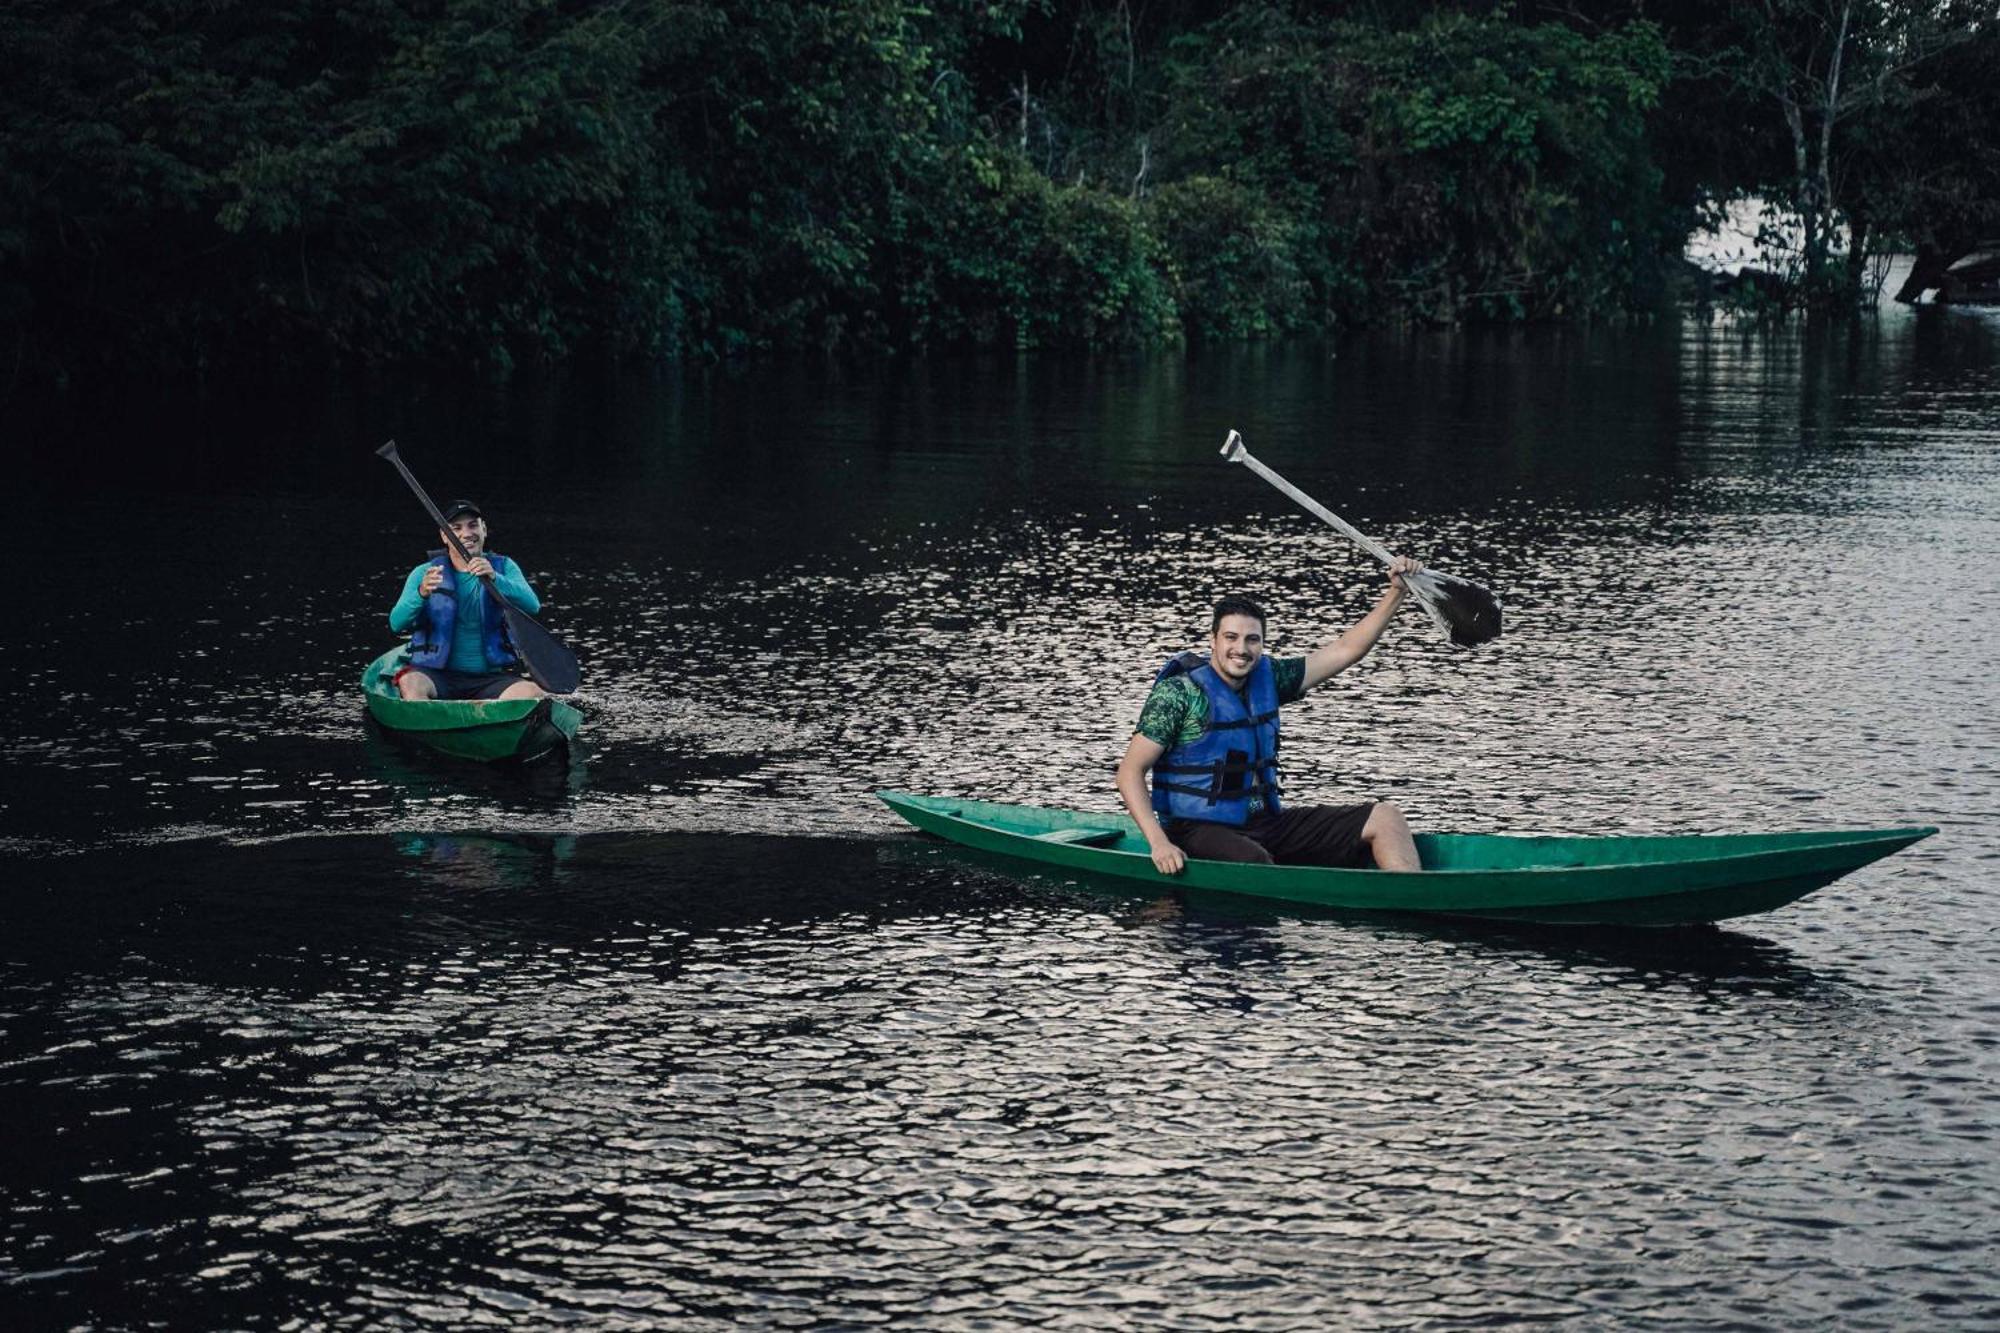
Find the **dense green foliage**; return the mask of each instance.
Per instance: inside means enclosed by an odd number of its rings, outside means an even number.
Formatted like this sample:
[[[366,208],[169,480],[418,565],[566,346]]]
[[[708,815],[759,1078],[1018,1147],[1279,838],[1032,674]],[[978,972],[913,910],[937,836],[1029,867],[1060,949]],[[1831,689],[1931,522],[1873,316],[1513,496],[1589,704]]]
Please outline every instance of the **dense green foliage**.
[[[1959,14],[1925,57],[1901,69],[1866,106],[1838,147],[1835,204],[1860,239],[1849,251],[1849,269],[1856,272],[1869,247],[1913,251],[1918,259],[1911,299],[1952,262],[1986,245],[2000,244],[2000,21],[1988,15],[1979,23]]]
[[[1634,283],[1672,238],[1662,232],[1657,172],[1646,153],[1645,114],[1657,101],[1668,76],[1668,53],[1654,28],[1636,23],[1592,38],[1563,26],[1445,13],[1404,28],[1302,17],[1250,7],[1190,35],[1179,44],[1167,107],[1166,174],[1216,176],[1256,192],[1293,224],[1284,248],[1314,296],[1309,321],[1362,320],[1383,306],[1421,318],[1450,321],[1469,314],[1504,317],[1616,310],[1631,304]],[[1175,262],[1195,269],[1213,263],[1212,255],[1183,249]]]
[[[197,364],[254,348],[355,350],[370,355],[506,355],[510,343],[558,355],[610,323],[631,321],[655,347],[670,346],[675,293],[665,276],[692,248],[665,202],[674,173],[655,151],[644,56],[627,17],[582,6],[572,15],[527,0],[471,5],[325,4],[302,0],[174,3],[29,3],[9,9],[0,36],[14,59],[5,119],[5,213],[0,215],[6,311],[69,359]]]
[[[1774,158],[1758,149],[1698,186],[1659,117],[1692,77],[1738,90],[1730,115],[1755,104],[1749,38],[1736,71],[1675,72],[1679,37],[1612,3],[1593,15],[1466,4],[1049,0],[618,0],[17,0],[0,13],[9,76],[0,91],[0,382],[274,359],[558,360],[581,353],[667,357],[791,349],[879,351],[922,345],[1106,345],[1267,336],[1372,321],[1593,316],[1647,307],[1685,232],[1696,188],[1745,185]],[[1881,99],[1878,155],[1915,136],[1921,97]],[[1913,230],[1887,189],[1853,190],[1883,225]],[[1958,188],[1940,161],[1936,190]]]
[[[1673,10],[1679,26],[1667,29],[1679,68],[1655,152],[1681,178],[1668,187],[1678,197],[1754,196],[1764,201],[1774,236],[1790,248],[1774,257],[1780,282],[1762,294],[1779,308],[1848,312],[1873,297],[1863,275],[1871,255],[1916,250],[1920,272],[1931,257],[1942,264],[2000,236],[2000,112],[1994,75],[2000,68],[2000,12],[1984,0],[1693,0]]]

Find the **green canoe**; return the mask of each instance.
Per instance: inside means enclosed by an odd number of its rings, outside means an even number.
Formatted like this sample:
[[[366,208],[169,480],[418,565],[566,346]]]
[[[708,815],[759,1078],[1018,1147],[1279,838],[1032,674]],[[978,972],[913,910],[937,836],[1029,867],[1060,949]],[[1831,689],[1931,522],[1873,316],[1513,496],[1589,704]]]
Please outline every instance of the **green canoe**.
[[[362,690],[370,714],[386,730],[455,757],[486,761],[533,759],[567,745],[576,734],[582,718],[577,708],[555,697],[482,701],[411,701],[403,699],[389,679],[408,659],[408,647],[398,646],[372,662],[361,677]]]
[[[1142,837],[1128,816],[880,792],[878,797],[916,827],[969,847],[1061,867],[1177,887],[1225,892],[1333,908],[1433,913],[1563,924],[1675,925],[1707,922],[1774,909],[1936,832],[1930,826],[1851,831],[1636,837],[1587,837],[1421,834],[1415,838],[1424,870],[1406,873],[1190,860],[1180,876],[1164,876],[1152,866]]]

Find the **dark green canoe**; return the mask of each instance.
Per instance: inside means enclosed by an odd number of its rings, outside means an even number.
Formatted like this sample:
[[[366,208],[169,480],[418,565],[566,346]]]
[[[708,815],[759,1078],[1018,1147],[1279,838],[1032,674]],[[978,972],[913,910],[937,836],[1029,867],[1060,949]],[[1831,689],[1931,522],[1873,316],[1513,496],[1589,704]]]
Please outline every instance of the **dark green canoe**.
[[[1334,908],[1451,914],[1549,923],[1674,925],[1706,922],[1771,910],[1936,832],[1932,827],[1789,833],[1634,837],[1587,837],[1421,834],[1415,838],[1424,870],[1400,873],[1191,860],[1180,875],[1168,877],[1154,869],[1134,823],[1123,815],[878,792],[879,797],[916,827],[972,848],[1072,869],[1191,889],[1211,890]]]
[[[567,745],[576,734],[582,718],[577,708],[555,697],[482,701],[410,701],[402,698],[389,679],[408,659],[407,647],[397,647],[369,664],[360,682],[369,712],[383,728],[450,755],[482,761],[531,760]]]

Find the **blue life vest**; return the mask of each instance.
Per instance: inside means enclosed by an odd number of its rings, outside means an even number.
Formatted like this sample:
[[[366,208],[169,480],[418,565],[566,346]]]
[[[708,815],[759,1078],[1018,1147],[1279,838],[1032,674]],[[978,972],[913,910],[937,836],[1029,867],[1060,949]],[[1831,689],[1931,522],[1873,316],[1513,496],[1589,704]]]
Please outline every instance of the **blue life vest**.
[[[446,578],[425,601],[411,640],[411,665],[435,670],[449,666],[458,607],[456,579],[474,577],[454,570],[445,550],[430,551],[430,564],[444,570]],[[503,606],[488,585],[482,598],[483,624],[482,646],[489,670],[513,666],[518,661],[506,628]],[[504,573],[510,563],[506,557],[489,553],[485,555],[497,575]]]
[[[1267,814],[1280,810],[1277,764],[1280,724],[1275,675],[1269,658],[1261,658],[1252,670],[1241,694],[1227,683],[1201,654],[1185,653],[1170,660],[1157,675],[1155,684],[1182,673],[1202,689],[1209,709],[1201,737],[1172,747],[1152,769],[1153,808],[1162,820],[1186,819],[1240,826],[1248,822],[1252,795],[1259,797]]]

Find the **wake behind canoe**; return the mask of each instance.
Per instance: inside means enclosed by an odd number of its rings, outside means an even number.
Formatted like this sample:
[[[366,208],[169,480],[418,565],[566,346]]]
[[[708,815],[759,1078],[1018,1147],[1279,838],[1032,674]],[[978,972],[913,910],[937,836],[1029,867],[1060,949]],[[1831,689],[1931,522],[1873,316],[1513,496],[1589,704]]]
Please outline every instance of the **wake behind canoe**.
[[[408,660],[408,648],[398,646],[368,665],[360,684],[370,715],[386,730],[452,756],[482,761],[531,760],[568,745],[576,735],[583,716],[573,705],[553,696],[479,701],[441,700],[404,700],[390,680]]]
[[[879,792],[877,796],[914,826],[962,845],[1036,862],[1167,886],[1209,890],[1342,909],[1437,913],[1563,924],[1696,924],[1772,910],[1936,832],[1930,826],[1844,831],[1642,837],[1560,837],[1421,833],[1416,839],[1424,870],[1410,873],[1190,860],[1181,875],[1168,877],[1155,870],[1136,826],[1124,815]]]

